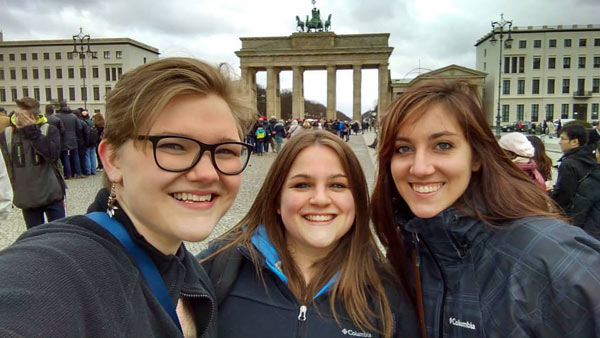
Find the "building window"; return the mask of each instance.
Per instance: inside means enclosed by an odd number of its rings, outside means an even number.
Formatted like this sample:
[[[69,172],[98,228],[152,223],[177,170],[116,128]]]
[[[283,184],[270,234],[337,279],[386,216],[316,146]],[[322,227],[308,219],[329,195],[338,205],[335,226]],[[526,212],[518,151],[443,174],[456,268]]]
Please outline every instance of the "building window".
[[[553,120],[554,116],[554,104],[547,104],[546,107],[546,120]]]
[[[105,59],[110,59],[110,51],[105,51],[103,52],[104,58]]]
[[[73,60],[74,56],[73,57],[74,53],[72,52],[67,52],[67,59],[69,60]]]
[[[143,59],[143,64],[146,64],[147,60],[147,59],[145,56]]]
[[[115,54],[116,58],[118,59],[122,59],[122,51],[116,51]]]
[[[523,79],[519,79],[517,83],[517,94],[524,94],[525,92],[525,80]]]
[[[539,104],[532,104],[531,107],[531,121],[534,122],[538,122],[539,120]]]
[[[110,73],[110,68],[105,68],[105,81],[110,81],[110,77],[111,71]]]
[[[87,87],[81,87],[81,96],[82,100],[86,101],[87,99]]]
[[[16,69],[12,68],[10,70],[10,79],[12,80],[16,80]]]
[[[33,53],[31,54],[32,60],[38,60],[38,53]]]
[[[56,69],[56,78],[58,79],[62,79],[62,68],[58,67]]]
[[[99,101],[100,99],[100,88],[98,86],[94,86],[93,89],[93,98],[95,101]]]
[[[579,47],[586,47],[587,45],[587,39],[583,38],[581,39],[579,39]]]
[[[556,46],[556,39],[549,39],[548,44],[549,48],[555,48]]]
[[[20,56],[21,61],[26,61],[27,59],[27,54],[25,53],[21,53]]]
[[[570,90],[570,79],[566,78],[568,79],[563,79],[562,86],[562,93],[564,94],[568,94]]]
[[[505,60],[505,68],[504,66],[505,73],[509,73],[509,69],[511,73],[524,73],[525,65],[525,58],[524,56],[518,57],[519,56],[515,56],[511,57],[506,57]]]
[[[50,60],[50,53],[48,52],[44,52],[43,55],[43,59],[46,60]]]
[[[14,102],[18,99],[18,95],[17,90],[15,87],[12,87],[11,90],[11,97],[13,102]]]
[[[533,57],[533,63],[532,68],[535,69],[540,69],[541,59],[540,57]]]
[[[86,78],[86,68],[81,67],[80,70],[80,78]]]
[[[600,38],[595,38],[594,41],[594,46],[598,47],[599,45],[600,47]]]
[[[39,72],[38,68],[34,68],[33,67],[32,72],[33,79],[39,79]]]
[[[600,78],[593,78],[592,83],[592,92],[595,93],[600,93]]]
[[[487,49],[484,49],[484,54],[483,52],[484,55],[482,56],[486,57],[487,55]]]
[[[582,69],[585,68],[586,62],[586,58],[585,56],[582,56],[578,57],[578,68]]]
[[[569,57],[563,57],[563,68],[565,69],[569,69],[571,64],[571,58]]]
[[[0,88],[0,102],[6,102],[6,92],[4,88]]]
[[[547,94],[554,94],[555,92],[555,79],[548,79],[547,82]]]
[[[486,62],[484,62],[483,65],[483,70],[486,71],[487,67]],[[144,63],[145,65],[145,60]]]
[[[519,57],[519,73],[524,73],[525,65],[525,57],[521,56],[523,57]]]
[[[571,39],[564,39],[564,47],[571,47]]]
[[[99,76],[99,74],[98,67],[93,67],[92,70],[92,77],[94,78],[98,78]]]
[[[556,65],[556,58],[554,57],[549,57],[548,60],[548,69],[555,69]]]
[[[40,90],[40,88],[38,87],[34,87],[34,98],[39,101],[41,101]]]
[[[0,54],[0,61],[4,61],[4,54]]]
[[[9,61],[15,61],[15,54],[11,54],[13,53],[9,54]]]
[[[55,58],[56,60],[60,60],[62,59],[62,55],[61,52],[55,52]]]
[[[510,57],[505,57],[504,60],[504,73],[510,73]]]
[[[540,80],[538,79],[533,79],[532,82],[532,94],[539,94]]]
[[[75,88],[73,87],[69,87],[69,100],[71,101],[75,101],[76,99],[75,92]]]
[[[541,42],[543,41],[539,40],[534,40],[534,48],[541,48]]]
[[[110,93],[111,89],[111,87],[109,86],[105,86],[105,95],[108,95]]]
[[[593,103],[591,107],[592,111],[591,112],[591,119],[596,120],[598,119],[599,105],[598,103]]]
[[[4,71],[4,69],[0,68],[0,80],[5,80]]]
[[[522,48],[526,48],[526,42],[528,41],[524,40],[520,40],[519,43],[519,48],[524,49]]]
[[[593,59],[593,68],[600,68],[600,56],[594,56]]]
[[[64,96],[63,89],[62,87],[58,87],[57,90],[57,98],[59,102],[63,102],[64,100]]]
[[[502,122],[509,122],[509,105],[502,105]]]
[[[27,87],[22,87],[23,98],[24,97],[29,97],[29,88]]]
[[[49,102],[52,100],[52,92],[50,87],[46,87],[45,89],[46,101]]]
[[[44,71],[44,78],[46,79],[50,79],[51,77],[51,72],[50,68],[45,68]]]
[[[70,79],[74,79],[74,68],[69,67],[68,70],[68,78]]]
[[[28,73],[27,68],[22,68],[21,71],[22,75],[22,79],[25,80],[29,79],[28,78]]]
[[[561,104],[561,119],[567,119],[569,114],[569,105],[567,104]]]
[[[523,121],[524,119],[524,105],[522,104],[517,104],[516,109],[517,107],[517,121]]]
[[[502,91],[503,95],[510,95],[510,79],[504,79],[502,85]]]

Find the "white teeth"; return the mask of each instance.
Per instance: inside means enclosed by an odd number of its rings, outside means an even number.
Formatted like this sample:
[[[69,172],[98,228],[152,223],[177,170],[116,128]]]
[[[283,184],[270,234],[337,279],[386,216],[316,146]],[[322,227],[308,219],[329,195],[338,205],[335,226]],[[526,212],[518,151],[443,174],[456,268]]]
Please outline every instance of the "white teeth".
[[[412,186],[413,190],[419,193],[430,193],[438,191],[442,186],[441,182],[437,184],[429,185],[422,185],[412,184]]]
[[[334,218],[334,216],[332,215],[305,215],[307,216],[303,216],[310,221],[315,221],[319,222],[328,221]]]
[[[210,202],[212,199],[212,194],[200,195],[198,195],[190,193],[173,193],[172,196],[176,199],[180,201],[189,202]]]

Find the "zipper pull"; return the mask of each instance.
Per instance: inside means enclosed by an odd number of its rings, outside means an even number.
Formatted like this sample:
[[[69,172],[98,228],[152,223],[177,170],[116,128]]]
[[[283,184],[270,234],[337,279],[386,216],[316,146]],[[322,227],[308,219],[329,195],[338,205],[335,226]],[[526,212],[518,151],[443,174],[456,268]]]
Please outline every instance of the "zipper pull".
[[[306,317],[307,307],[305,305],[301,305],[303,306],[300,306],[300,310],[298,318],[299,321],[306,321]]]

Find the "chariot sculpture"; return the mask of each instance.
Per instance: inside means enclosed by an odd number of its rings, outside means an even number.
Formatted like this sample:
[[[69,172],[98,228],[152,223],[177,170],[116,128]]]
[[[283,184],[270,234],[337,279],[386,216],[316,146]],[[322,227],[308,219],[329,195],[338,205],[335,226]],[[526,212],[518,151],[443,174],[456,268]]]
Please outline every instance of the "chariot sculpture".
[[[297,24],[296,29],[300,32],[318,32],[329,31],[331,27],[331,19],[333,15],[329,14],[328,18],[324,23],[321,19],[320,15],[320,11],[318,8],[314,7],[316,2],[315,0],[312,0],[313,7],[311,17],[307,15],[305,21],[302,21],[299,16],[296,16],[296,22]]]

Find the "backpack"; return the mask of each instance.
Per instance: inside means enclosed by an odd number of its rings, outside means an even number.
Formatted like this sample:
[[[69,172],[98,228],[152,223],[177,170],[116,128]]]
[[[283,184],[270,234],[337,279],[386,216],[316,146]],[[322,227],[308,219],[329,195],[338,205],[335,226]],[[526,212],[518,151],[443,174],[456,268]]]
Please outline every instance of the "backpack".
[[[256,135],[257,139],[264,139],[266,137],[266,133],[264,129],[264,128],[261,127],[257,129]]]
[[[96,125],[92,124],[90,127],[89,134],[86,146],[90,147],[94,147],[99,143],[100,139],[100,135]]]
[[[593,236],[600,240],[600,166],[595,166],[579,181],[573,201],[567,211],[567,215],[571,218],[573,225],[580,227]]]

